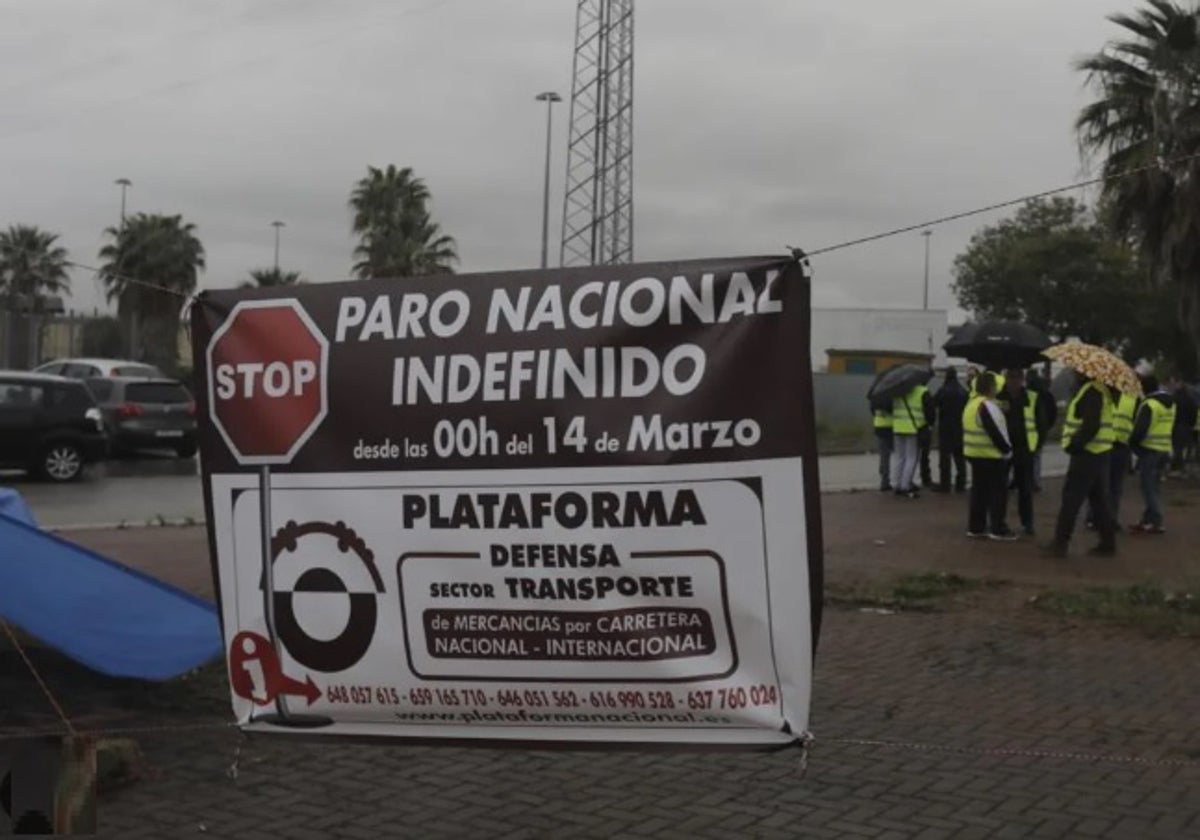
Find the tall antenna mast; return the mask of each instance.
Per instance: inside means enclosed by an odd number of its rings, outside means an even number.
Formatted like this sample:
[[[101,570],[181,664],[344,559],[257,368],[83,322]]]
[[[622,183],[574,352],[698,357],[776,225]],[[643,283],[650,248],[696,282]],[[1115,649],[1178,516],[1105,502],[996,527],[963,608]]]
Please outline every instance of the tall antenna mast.
[[[569,138],[560,261],[563,266],[629,263],[633,258],[633,0],[577,0],[577,20],[569,124]]]

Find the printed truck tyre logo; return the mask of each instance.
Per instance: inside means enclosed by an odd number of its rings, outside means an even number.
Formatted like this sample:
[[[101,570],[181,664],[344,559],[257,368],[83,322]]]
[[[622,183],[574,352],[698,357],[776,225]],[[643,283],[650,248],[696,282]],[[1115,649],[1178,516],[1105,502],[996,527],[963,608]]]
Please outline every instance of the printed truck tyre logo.
[[[323,535],[334,539],[340,555],[327,566],[314,566],[303,571],[290,589],[276,589],[274,598],[275,628],[279,643],[298,664],[317,672],[330,673],[345,671],[358,663],[370,647],[376,630],[378,615],[378,595],[384,592],[382,579],[375,566],[373,554],[358,535],[342,522],[330,523],[312,521],[301,524],[289,522],[276,533],[272,541],[272,563],[278,563],[282,554],[296,552],[305,536]],[[343,628],[331,638],[317,639],[305,630],[298,618],[297,597],[321,612],[344,609],[348,600],[348,610]],[[335,568],[348,562],[366,570],[371,585],[368,589],[360,583],[350,584]]]

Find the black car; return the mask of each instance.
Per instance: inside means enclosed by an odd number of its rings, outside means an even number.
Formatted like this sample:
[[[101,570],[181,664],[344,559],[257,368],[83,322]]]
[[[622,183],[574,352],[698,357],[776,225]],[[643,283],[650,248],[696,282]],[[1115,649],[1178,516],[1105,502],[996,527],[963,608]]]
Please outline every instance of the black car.
[[[193,397],[184,385],[177,380],[162,378],[103,377],[86,380],[86,384],[98,402],[111,438],[113,453],[127,453],[144,449],[171,449],[181,458],[189,458],[195,455],[197,448],[197,427]]]
[[[101,412],[94,398],[83,382],[48,375],[20,372],[0,371],[0,468],[25,470],[57,482],[74,481],[83,475],[85,466],[102,460],[107,456],[108,441]]]

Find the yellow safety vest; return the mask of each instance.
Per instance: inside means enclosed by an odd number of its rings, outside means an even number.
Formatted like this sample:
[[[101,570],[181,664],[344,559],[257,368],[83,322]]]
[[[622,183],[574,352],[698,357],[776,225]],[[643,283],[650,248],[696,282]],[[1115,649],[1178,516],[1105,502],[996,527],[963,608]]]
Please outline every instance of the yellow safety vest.
[[[1026,403],[1023,409],[1027,439],[1030,452],[1035,452],[1040,442],[1040,438],[1037,427],[1036,407],[1037,401],[1037,396],[1035,392],[1026,389]]]
[[[1062,435],[1062,446],[1065,450],[1070,447],[1072,441],[1082,424],[1078,411],[1079,402],[1089,390],[1095,390],[1101,395],[1101,411],[1100,426],[1095,436],[1085,447],[1085,451],[1092,454],[1105,454],[1112,450],[1115,437],[1114,430],[1114,422],[1115,408],[1108,387],[1096,381],[1089,381],[1081,388],[1071,401],[1068,407]]]
[[[1130,394],[1120,393],[1114,411],[1113,427],[1115,443],[1128,445],[1134,426],[1134,417],[1137,407],[1137,398]]]
[[[996,382],[996,392],[998,395],[1003,393],[1007,382],[1006,378],[1003,374],[991,371],[987,371],[993,374]],[[969,392],[969,396],[973,397],[978,395],[976,389],[976,384],[978,381],[978,376],[970,382]]]
[[[1142,405],[1141,410],[1147,410],[1151,412],[1149,425],[1146,436],[1142,442],[1142,447],[1148,450],[1169,455],[1173,453],[1173,431],[1176,418],[1176,406],[1172,404],[1169,408],[1159,401],[1154,399],[1147,399]]]
[[[893,419],[892,415],[889,411],[881,410],[876,410],[873,414],[873,424],[875,429],[880,430],[882,429],[891,430],[893,426]]]
[[[969,400],[963,414],[963,453],[966,458],[999,460],[1004,457],[1002,452],[997,448],[980,421],[979,414],[982,406],[989,401],[987,397],[977,395]]]
[[[913,388],[905,397],[899,397],[894,400],[892,413],[893,417],[893,429],[895,434],[908,435],[914,435],[927,425],[925,418],[923,401],[928,389],[924,385]]]

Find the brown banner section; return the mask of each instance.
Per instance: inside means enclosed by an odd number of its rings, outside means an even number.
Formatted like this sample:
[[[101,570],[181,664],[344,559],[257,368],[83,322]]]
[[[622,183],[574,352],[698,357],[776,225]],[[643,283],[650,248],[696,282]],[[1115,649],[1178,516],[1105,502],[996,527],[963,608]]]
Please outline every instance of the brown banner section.
[[[809,366],[809,280],[791,259],[752,258],[306,285],[272,290],[219,290],[202,293],[192,311],[195,360],[204,467],[214,473],[252,469],[259,439],[270,439],[275,472],[324,472],[562,467],[735,461],[794,456],[813,432],[809,392],[803,387]],[[260,308],[275,299],[288,308]],[[286,425],[288,440],[274,440]]]

